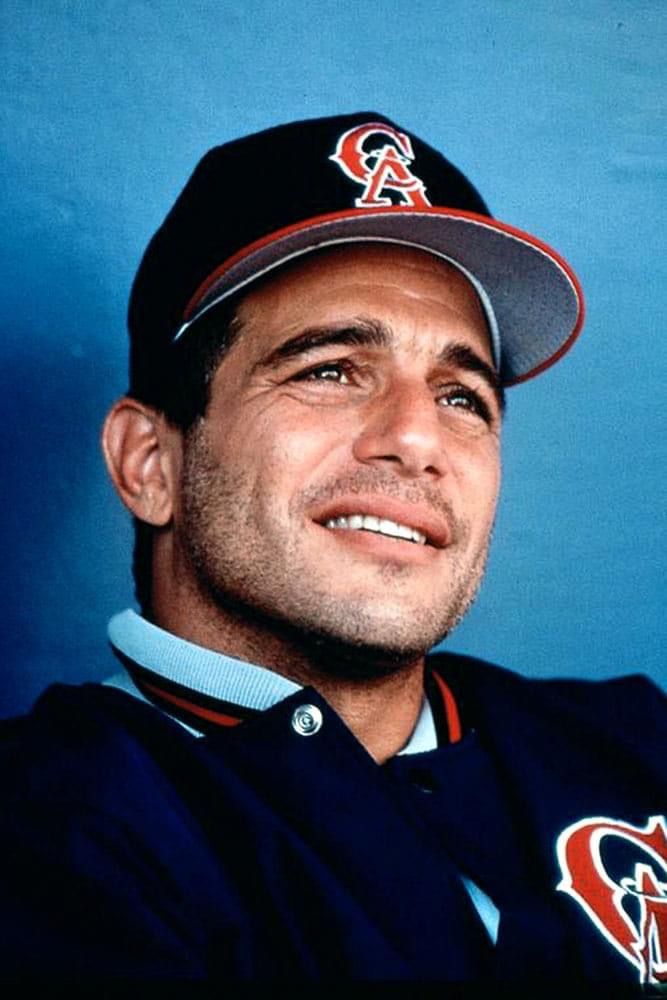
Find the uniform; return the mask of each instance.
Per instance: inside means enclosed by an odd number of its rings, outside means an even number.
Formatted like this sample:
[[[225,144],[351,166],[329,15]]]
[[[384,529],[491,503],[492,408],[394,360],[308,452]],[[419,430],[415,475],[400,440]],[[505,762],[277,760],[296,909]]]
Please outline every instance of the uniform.
[[[471,658],[442,653],[429,659],[426,685],[439,736],[439,748],[395,757],[378,766],[315,690],[295,687],[262,712],[192,690],[188,702],[173,670],[152,671],[120,654],[142,693],[153,691],[153,706],[113,686],[52,687],[26,718],[6,723],[2,732],[3,816],[0,824],[3,859],[4,970],[25,975],[38,953],[43,974],[226,981],[275,979],[488,980],[648,982],[664,978],[667,847],[663,818],[667,776],[664,757],[654,752],[667,738],[666,716],[659,692],[640,676],[602,683],[529,680]],[[462,874],[491,899],[501,912],[496,942],[491,941],[461,881]]]

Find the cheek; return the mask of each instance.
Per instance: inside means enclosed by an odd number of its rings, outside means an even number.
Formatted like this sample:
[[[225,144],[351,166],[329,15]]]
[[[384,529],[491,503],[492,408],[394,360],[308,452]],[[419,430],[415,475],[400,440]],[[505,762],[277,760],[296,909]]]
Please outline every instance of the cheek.
[[[237,420],[227,439],[225,450],[227,458],[237,468],[242,467],[255,486],[255,490],[265,495],[268,489],[283,501],[289,503],[290,497],[310,484],[321,469],[334,459],[350,450],[350,443],[346,447],[347,430],[333,414],[314,413],[303,407],[268,407],[263,412],[246,413]]]
[[[462,450],[453,464],[461,499],[467,510],[479,524],[481,530],[488,530],[493,521],[499,492],[501,471],[498,442],[495,437],[484,442],[478,442],[474,448]]]
[[[500,487],[500,467],[497,455],[496,454],[494,461],[489,463],[480,475],[480,481],[479,485],[480,495],[483,501],[486,524],[486,530],[490,532],[495,516]]]

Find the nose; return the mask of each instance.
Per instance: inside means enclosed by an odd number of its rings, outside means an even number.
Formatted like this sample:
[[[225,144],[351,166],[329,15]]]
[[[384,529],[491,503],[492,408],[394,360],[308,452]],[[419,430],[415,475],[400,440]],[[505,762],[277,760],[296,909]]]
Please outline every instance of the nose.
[[[441,417],[431,389],[423,383],[417,384],[407,380],[396,380],[377,398],[369,404],[364,425],[356,439],[353,450],[356,459],[366,464],[392,466],[395,472],[414,478],[424,475],[439,479],[447,470],[447,458]]]

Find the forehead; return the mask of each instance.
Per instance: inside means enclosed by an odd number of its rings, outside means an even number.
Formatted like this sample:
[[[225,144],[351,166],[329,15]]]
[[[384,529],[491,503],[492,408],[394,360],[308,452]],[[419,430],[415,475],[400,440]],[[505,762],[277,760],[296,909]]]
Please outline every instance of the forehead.
[[[286,266],[247,294],[239,305],[238,318],[248,333],[263,340],[269,335],[287,335],[312,324],[343,323],[357,316],[385,320],[417,342],[428,333],[450,334],[474,343],[490,360],[491,350],[485,314],[474,287],[454,265],[423,251],[386,244],[341,245],[314,252]]]

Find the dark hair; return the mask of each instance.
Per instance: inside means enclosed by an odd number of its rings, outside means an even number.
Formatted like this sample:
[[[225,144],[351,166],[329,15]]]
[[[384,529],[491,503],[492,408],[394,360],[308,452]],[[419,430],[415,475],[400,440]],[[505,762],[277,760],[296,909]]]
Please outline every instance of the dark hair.
[[[198,319],[181,340],[172,345],[168,351],[163,350],[148,364],[145,354],[140,357],[136,346],[131,354],[129,395],[163,413],[167,420],[185,435],[206,412],[210,399],[210,389],[213,378],[222,360],[240,332],[241,324],[237,315],[238,297],[231,297]],[[134,528],[133,572],[136,599],[144,616],[151,619],[153,540],[157,529],[135,517]]]

